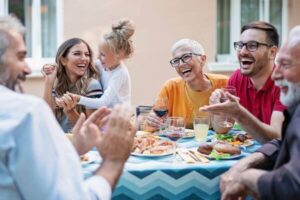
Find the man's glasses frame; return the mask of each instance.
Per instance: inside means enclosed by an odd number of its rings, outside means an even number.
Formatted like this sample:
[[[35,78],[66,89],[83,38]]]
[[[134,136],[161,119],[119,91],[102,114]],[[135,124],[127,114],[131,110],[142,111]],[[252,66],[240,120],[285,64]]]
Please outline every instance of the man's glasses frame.
[[[244,46],[246,46],[246,49],[251,52],[255,52],[260,46],[267,46],[269,48],[273,46],[275,46],[270,44],[264,43],[263,43],[255,41],[241,42],[243,41],[238,41],[233,43],[234,47],[235,50],[237,51],[241,51]]]
[[[174,68],[178,67],[180,65],[180,61],[181,59],[182,63],[187,63],[192,60],[192,56],[194,55],[198,56],[202,56],[201,54],[191,53],[187,53],[185,54],[184,54],[180,57],[175,58],[171,60],[170,61],[171,66]]]

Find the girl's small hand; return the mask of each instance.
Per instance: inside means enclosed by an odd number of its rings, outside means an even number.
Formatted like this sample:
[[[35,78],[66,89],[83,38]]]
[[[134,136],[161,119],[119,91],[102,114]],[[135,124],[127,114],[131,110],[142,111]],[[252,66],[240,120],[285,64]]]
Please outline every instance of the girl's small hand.
[[[74,101],[77,103],[78,103],[80,99],[80,95],[79,95],[72,93],[68,92],[65,94],[68,94],[73,100]]]
[[[60,107],[64,109],[62,110],[66,113],[70,111],[75,108],[75,107],[77,103],[77,102],[73,100],[71,96],[68,94],[64,94],[63,96],[59,98],[55,98],[56,102],[56,104]]]

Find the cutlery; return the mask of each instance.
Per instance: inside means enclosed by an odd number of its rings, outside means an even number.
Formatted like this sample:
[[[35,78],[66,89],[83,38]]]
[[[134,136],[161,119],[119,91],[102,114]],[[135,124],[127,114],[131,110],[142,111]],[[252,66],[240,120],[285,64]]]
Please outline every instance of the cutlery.
[[[197,161],[189,155],[188,152],[181,151],[177,151],[177,154],[187,163],[194,163]]]
[[[189,152],[195,156],[198,160],[199,161],[205,163],[211,162],[208,160],[210,159],[208,159],[204,156],[199,153],[200,152],[194,152],[196,151],[189,150]]]

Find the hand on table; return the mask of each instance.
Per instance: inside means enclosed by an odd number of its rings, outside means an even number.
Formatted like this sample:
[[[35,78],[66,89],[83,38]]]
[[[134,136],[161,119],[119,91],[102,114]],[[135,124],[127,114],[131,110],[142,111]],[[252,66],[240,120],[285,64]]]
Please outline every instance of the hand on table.
[[[265,170],[253,169],[252,168],[246,169],[242,171],[242,170],[237,169],[237,167],[233,167],[228,171],[221,176],[220,184],[220,188],[222,195],[222,200],[241,199],[245,199],[247,195],[251,196],[255,199],[259,199],[258,182],[259,178],[264,174],[267,172]]]
[[[226,187],[226,189],[223,193],[222,191],[222,195],[221,199],[224,200],[242,200],[246,199],[247,195],[247,188],[243,183],[239,182],[234,182],[236,183],[232,183],[230,186]]]
[[[225,190],[227,186],[228,187],[238,181],[242,172],[235,169],[231,169],[229,170],[222,175],[220,179],[220,190],[222,194]]]

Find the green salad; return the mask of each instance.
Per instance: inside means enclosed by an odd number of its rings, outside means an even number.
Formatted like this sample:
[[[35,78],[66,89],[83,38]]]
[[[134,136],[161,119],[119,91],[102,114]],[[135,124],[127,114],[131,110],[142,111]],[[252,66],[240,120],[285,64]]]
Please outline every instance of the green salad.
[[[214,160],[218,160],[230,157],[230,154],[226,153],[219,153],[215,150],[213,150],[209,155],[210,157],[216,159]]]
[[[230,142],[234,141],[234,136],[231,134],[216,134],[216,139],[219,140]]]

